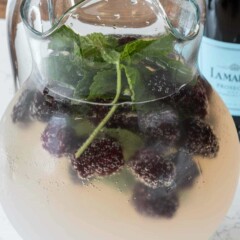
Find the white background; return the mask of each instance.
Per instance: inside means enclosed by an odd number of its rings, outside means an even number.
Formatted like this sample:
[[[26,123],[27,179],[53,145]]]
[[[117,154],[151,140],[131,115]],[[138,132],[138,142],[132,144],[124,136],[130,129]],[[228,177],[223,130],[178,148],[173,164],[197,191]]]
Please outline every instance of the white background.
[[[13,81],[11,73],[11,68],[9,56],[8,52],[6,32],[6,20],[0,20],[0,118],[5,110],[14,93],[13,86]],[[239,187],[237,192],[236,197],[230,210],[227,216],[215,234],[210,240],[240,240],[240,182]],[[0,240],[22,240],[18,235],[9,222],[6,217],[0,204]],[[195,240],[193,239],[185,239],[188,240]]]

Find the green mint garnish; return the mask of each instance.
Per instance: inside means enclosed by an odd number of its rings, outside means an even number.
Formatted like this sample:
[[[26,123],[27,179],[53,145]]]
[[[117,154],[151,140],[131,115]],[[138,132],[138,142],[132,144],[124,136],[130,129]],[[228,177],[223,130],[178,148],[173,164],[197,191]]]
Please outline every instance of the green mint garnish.
[[[110,110],[104,118],[100,123],[94,130],[87,140],[85,142],[79,149],[76,153],[74,157],[79,158],[82,154],[92,142],[96,137],[101,130],[106,124],[112,116],[116,110],[118,106],[116,105],[114,105],[118,102],[121,92],[121,67],[119,62],[116,62],[117,80],[116,96],[115,97],[111,104],[113,105]]]
[[[116,80],[117,76],[116,71],[115,72],[112,68],[111,70],[105,70],[100,72],[100,70],[93,78],[93,82],[89,88],[90,91],[89,92],[88,100],[103,99],[107,99],[111,98],[112,94],[116,92],[116,84],[117,84]]]
[[[176,84],[180,86],[191,81],[193,77],[191,69],[179,60],[172,56],[175,51],[175,38],[170,34],[161,36],[154,39],[140,38],[121,45],[117,37],[95,33],[82,36],[76,33],[68,27],[62,26],[56,33],[52,35],[48,47],[51,54],[43,61],[43,67],[49,82],[59,82],[70,86],[74,91],[74,97],[77,99],[83,99],[89,101],[97,101],[102,100],[111,103],[111,107],[109,111],[99,124],[92,132],[76,154],[76,158],[80,157],[81,155],[97,136],[105,126],[115,112],[118,107],[118,103],[126,101],[137,102],[149,101],[155,99],[154,95],[150,90],[146,88],[146,81],[154,75],[154,71],[151,70],[151,66],[146,66],[146,62],[153,63],[161,69],[165,71],[170,71]],[[111,131],[107,133],[111,136],[114,135]],[[125,135],[122,131],[118,136]]]
[[[104,129],[104,131],[102,131],[111,137],[118,140],[120,142],[123,149],[123,151],[124,159],[127,161],[133,156],[136,151],[144,146],[144,143],[141,137],[138,135],[137,134],[125,129]]]

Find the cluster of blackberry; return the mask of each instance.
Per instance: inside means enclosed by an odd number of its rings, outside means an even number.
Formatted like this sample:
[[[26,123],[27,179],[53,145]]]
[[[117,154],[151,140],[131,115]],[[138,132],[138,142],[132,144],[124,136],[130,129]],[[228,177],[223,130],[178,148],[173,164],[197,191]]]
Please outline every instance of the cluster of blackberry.
[[[198,167],[193,159],[194,155],[199,155],[210,158],[214,158],[219,150],[218,140],[212,129],[204,120],[208,112],[208,100],[212,89],[206,85],[203,80],[199,77],[195,85],[188,85],[162,103],[160,108],[135,109],[130,106],[120,106],[104,127],[126,129],[140,136],[144,142],[144,146],[137,150],[126,164],[124,159],[123,146],[119,140],[106,134],[95,138],[81,156],[77,157],[76,152],[86,139],[78,135],[75,128],[71,125],[77,111],[75,106],[63,104],[47,94],[46,90],[42,93],[38,91],[28,90],[23,92],[13,109],[12,116],[13,123],[28,122],[33,119],[46,122],[47,125],[41,137],[43,148],[56,157],[67,155],[71,160],[73,168],[82,180],[88,180],[94,177],[111,175],[119,171],[124,167],[128,167],[136,177],[137,181],[133,190],[132,201],[138,212],[155,217],[172,217],[176,211],[179,205],[178,195],[181,190],[191,187],[200,173]],[[97,126],[107,113],[109,108],[105,106],[89,106],[87,116],[89,121]],[[157,85],[162,77],[165,82],[165,76],[162,72],[153,79],[148,84],[152,91],[158,93],[160,89]],[[177,150],[173,153],[167,154],[169,148]]]

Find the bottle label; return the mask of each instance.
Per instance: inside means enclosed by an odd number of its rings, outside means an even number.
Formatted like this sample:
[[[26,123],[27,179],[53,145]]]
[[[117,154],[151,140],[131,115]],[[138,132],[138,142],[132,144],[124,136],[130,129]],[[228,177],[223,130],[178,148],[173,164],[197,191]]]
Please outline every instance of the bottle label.
[[[200,71],[206,79],[210,82],[213,87],[219,94],[227,106],[233,116],[240,116],[240,44],[228,43],[223,42],[203,37],[203,38],[199,55],[199,60],[198,62]]]

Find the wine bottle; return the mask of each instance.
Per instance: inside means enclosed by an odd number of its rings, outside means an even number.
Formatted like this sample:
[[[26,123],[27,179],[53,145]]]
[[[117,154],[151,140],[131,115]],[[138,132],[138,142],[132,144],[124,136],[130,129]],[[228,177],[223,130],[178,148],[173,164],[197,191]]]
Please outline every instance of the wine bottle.
[[[205,31],[199,55],[199,69],[203,76],[211,83],[214,88],[220,95],[227,106],[234,120],[240,137],[240,0],[207,0],[207,14],[206,18]]]

